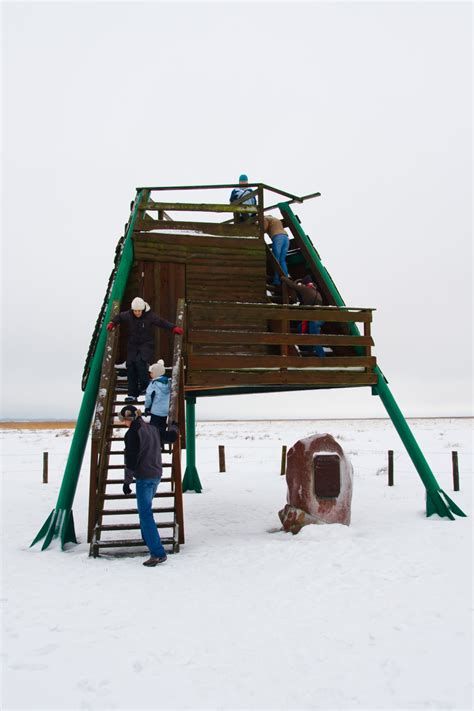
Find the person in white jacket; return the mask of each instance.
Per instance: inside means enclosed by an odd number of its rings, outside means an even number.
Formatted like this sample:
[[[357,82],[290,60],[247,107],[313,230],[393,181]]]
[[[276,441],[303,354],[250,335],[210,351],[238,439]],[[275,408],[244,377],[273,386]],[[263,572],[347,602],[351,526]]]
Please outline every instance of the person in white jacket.
[[[158,428],[163,442],[163,434],[166,430],[170,399],[170,380],[165,374],[164,360],[160,359],[157,363],[152,364],[149,369],[151,380],[146,390],[145,399],[145,414],[150,414],[150,424]]]

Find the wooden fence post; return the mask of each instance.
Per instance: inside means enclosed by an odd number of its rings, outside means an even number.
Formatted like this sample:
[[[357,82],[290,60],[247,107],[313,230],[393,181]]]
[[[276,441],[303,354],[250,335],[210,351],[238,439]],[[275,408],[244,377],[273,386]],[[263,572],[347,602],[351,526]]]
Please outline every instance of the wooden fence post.
[[[452,457],[453,479],[453,491],[460,491],[459,480],[458,456],[458,451],[452,451]]]
[[[282,448],[281,459],[281,468],[280,475],[283,476],[286,474],[286,462],[287,446],[283,444]]]
[[[219,472],[224,472],[226,471],[225,460],[225,449],[224,445],[220,445],[218,446],[219,456]]]
[[[394,462],[393,457],[394,453],[393,450],[388,450],[388,485],[393,487],[394,483],[394,469],[393,464]]]
[[[43,452],[43,483],[46,484],[48,483],[48,452]]]

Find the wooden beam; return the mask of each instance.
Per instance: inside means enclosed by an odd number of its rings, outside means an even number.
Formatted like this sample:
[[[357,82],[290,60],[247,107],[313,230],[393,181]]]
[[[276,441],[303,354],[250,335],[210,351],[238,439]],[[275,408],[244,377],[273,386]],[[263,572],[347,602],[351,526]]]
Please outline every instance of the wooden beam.
[[[173,248],[181,247],[184,249],[189,249],[199,252],[202,247],[207,247],[225,250],[227,251],[234,250],[234,254],[242,249],[252,250],[261,257],[264,253],[264,249],[259,239],[255,238],[250,238],[242,239],[242,237],[231,235],[222,240],[222,235],[184,234],[169,232],[155,234],[135,232],[133,236],[134,246],[135,249],[139,248],[155,250],[166,250]]]
[[[245,369],[260,368],[313,368],[358,367],[373,368],[376,364],[376,357],[336,357],[332,356],[322,357],[312,357],[268,355],[232,355],[222,354],[208,355],[193,354],[188,356],[187,363],[188,369],[193,370]]]
[[[184,211],[199,212],[214,212],[218,213],[237,212],[245,214],[257,214],[257,207],[253,205],[241,205],[237,203],[227,204],[192,203],[157,202],[150,200],[149,199],[144,208],[146,210]]]
[[[336,371],[328,372],[312,370],[286,370],[282,371],[259,371],[255,372],[229,371],[191,371],[187,373],[186,386],[199,385],[203,387],[211,386],[230,387],[228,386],[287,384],[300,384],[344,386],[357,385],[373,385],[377,383],[377,375],[373,373],[342,371]]]
[[[150,220],[145,221],[141,220],[137,220],[135,227],[135,232],[149,232],[153,230],[164,230],[169,231],[178,230],[196,232],[205,235],[214,235],[234,237],[259,237],[258,224],[247,221],[235,224],[184,221]],[[199,236],[199,234],[190,236]]]
[[[373,345],[373,339],[368,337],[325,334],[320,335],[298,334],[287,334],[260,332],[213,330],[190,330],[188,332],[188,343],[213,344],[217,345],[226,343],[233,344],[268,344],[279,345],[283,343],[298,345],[321,345],[331,346],[335,345],[352,346],[360,346]]]
[[[253,304],[249,303],[237,304],[217,302],[210,302],[206,304],[198,304],[191,301],[188,305],[189,318],[192,319],[197,317],[205,319],[229,318],[246,315],[250,320],[256,318],[272,320],[292,320],[296,321],[307,320],[313,321],[320,320],[327,322],[370,322],[372,318],[372,311],[368,309],[341,310],[336,307],[269,304]]]

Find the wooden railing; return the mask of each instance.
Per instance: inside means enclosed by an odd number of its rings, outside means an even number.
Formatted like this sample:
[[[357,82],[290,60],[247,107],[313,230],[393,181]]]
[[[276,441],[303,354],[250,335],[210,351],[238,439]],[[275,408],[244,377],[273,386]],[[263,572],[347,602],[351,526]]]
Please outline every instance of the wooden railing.
[[[88,543],[92,538],[93,530],[97,520],[97,505],[99,494],[105,490],[105,484],[107,473],[106,469],[109,457],[109,448],[107,444],[107,433],[113,408],[116,374],[115,368],[119,339],[119,329],[107,332],[107,336],[98,394],[95,413],[92,426],[91,441],[91,455],[88,520]],[[114,301],[111,312],[111,319],[120,312],[120,305],[118,301]]]
[[[170,402],[168,422],[178,422],[180,433],[172,448],[172,471],[175,500],[176,521],[179,529],[179,544],[185,543],[182,489],[181,450],[186,446],[185,439],[184,380],[183,351],[183,335],[175,335],[173,357]],[[184,326],[185,303],[183,299],[179,299],[177,303],[176,316],[176,325],[183,329]]]
[[[370,354],[373,343],[370,330],[373,309],[365,308],[238,303],[212,302],[192,302],[187,305],[187,359],[186,389],[207,386],[211,387],[290,384],[309,385],[369,385],[377,383],[377,377],[373,371],[377,360]],[[323,333],[319,335],[302,334],[295,332],[296,322],[303,321],[323,321],[327,324],[362,323],[364,335],[349,335],[337,333]],[[316,345],[337,349],[341,345],[352,354],[341,356],[329,354],[325,357],[291,355],[284,348],[293,346],[292,353],[299,353],[295,346],[312,346]],[[262,324],[260,331],[233,327],[232,323],[245,322]],[[268,352],[261,354],[251,353],[251,346],[265,346]],[[225,353],[225,346],[231,344],[240,347],[238,353]],[[280,355],[271,352],[276,346],[280,348]],[[274,323],[282,325],[275,330]]]
[[[220,236],[259,236],[263,238],[263,217],[265,212],[279,206],[278,202],[265,207],[264,202],[265,191],[275,194],[289,204],[302,202],[320,196],[319,191],[302,196],[299,196],[263,183],[249,183],[244,186],[252,191],[231,204],[225,203],[168,201],[164,200],[157,201],[149,197],[151,192],[164,192],[195,191],[238,188],[243,186],[239,184],[229,184],[182,186],[162,186],[142,188],[137,189],[145,191],[145,199],[142,204],[142,209],[140,217],[136,224],[136,231],[141,232],[148,232],[158,230],[194,230]],[[233,213],[233,218],[222,222],[184,221],[180,219],[175,220],[170,217],[169,212],[193,212],[216,213],[224,216],[228,213]],[[253,220],[241,222],[236,221],[236,215],[245,215],[250,218],[258,218]],[[256,205],[243,204],[251,197],[255,197]],[[154,219],[145,213],[156,211],[158,219]]]

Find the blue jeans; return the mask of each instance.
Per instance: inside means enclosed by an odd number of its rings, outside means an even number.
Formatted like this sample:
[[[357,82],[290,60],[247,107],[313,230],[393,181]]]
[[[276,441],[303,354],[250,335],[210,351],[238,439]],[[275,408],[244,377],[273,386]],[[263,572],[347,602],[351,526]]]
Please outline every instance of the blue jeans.
[[[280,265],[285,275],[289,275],[288,269],[286,261],[286,256],[288,252],[289,244],[289,239],[287,234],[279,234],[272,237],[272,251],[275,258]],[[278,273],[275,273],[273,284],[278,286],[281,282],[280,277]]]
[[[321,332],[321,327],[326,322],[322,321],[308,321],[308,333],[311,335],[319,335]],[[318,345],[314,345],[312,348],[313,355],[320,357],[325,357],[326,354],[322,346]],[[298,326],[298,332],[302,333],[301,332],[301,322]]]
[[[150,551],[150,555],[154,557],[165,557],[166,553],[163,547],[152,512],[153,498],[160,482],[160,478],[155,478],[151,479],[136,479],[136,499],[142,537]]]

